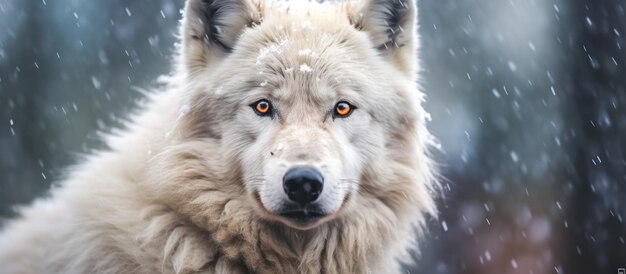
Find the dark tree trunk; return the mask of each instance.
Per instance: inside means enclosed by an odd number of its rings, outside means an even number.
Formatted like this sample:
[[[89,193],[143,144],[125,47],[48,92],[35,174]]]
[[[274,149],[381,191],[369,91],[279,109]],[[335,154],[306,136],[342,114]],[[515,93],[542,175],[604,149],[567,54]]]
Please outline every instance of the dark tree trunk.
[[[623,110],[626,105],[626,77],[624,69],[626,58],[623,35],[626,35],[624,7],[625,2],[616,0],[578,0],[569,2],[570,10],[564,14],[562,30],[563,44],[568,55],[566,65],[570,68],[568,96],[572,103],[569,111],[568,126],[571,130],[570,136],[573,150],[568,171],[572,179],[566,190],[571,192],[568,211],[566,216],[569,226],[565,250],[568,262],[564,268],[564,273],[616,273],[618,267],[626,267],[625,225],[623,219],[626,211],[622,200],[626,200],[625,166],[626,116]]]

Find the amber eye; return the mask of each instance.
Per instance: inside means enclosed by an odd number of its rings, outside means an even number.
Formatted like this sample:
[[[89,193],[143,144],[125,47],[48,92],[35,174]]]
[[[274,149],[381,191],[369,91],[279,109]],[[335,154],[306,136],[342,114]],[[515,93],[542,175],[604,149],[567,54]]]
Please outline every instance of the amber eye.
[[[272,114],[272,106],[270,102],[264,99],[261,99],[251,105],[250,105],[259,116],[267,116]]]
[[[335,117],[344,118],[349,116],[356,107],[355,107],[349,103],[344,101],[341,101],[336,104],[334,111],[334,115]]]

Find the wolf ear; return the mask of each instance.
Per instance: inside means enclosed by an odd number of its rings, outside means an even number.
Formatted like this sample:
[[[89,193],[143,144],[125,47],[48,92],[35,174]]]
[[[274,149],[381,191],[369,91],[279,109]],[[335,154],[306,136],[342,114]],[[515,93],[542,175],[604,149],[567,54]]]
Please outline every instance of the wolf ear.
[[[246,28],[254,25],[260,23],[261,19],[260,6],[252,2],[252,0],[187,0],[185,7],[183,23],[182,25],[183,55],[185,65],[189,73],[193,74],[200,70],[212,67],[227,54],[231,52],[241,34]]]
[[[350,16],[351,23],[358,29],[366,32],[377,49],[402,71],[412,75],[416,73],[415,63],[417,51],[417,11],[416,0],[365,0],[361,6],[352,10]]]

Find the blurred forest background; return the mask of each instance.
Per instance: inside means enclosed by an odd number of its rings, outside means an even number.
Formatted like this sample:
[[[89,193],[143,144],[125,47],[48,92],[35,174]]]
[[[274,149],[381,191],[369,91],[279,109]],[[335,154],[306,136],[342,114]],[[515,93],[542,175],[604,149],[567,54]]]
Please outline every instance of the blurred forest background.
[[[626,267],[626,84],[626,0],[420,0],[419,5],[422,48],[423,84],[428,100],[425,106],[433,116],[429,126],[441,143],[442,151],[436,155],[443,172],[446,197],[440,201],[441,218],[429,222],[431,232],[422,244],[423,250],[417,265],[409,267],[410,273],[466,273],[489,274],[516,273],[616,273],[618,267]],[[120,125],[143,95],[133,87],[150,88],[158,76],[169,72],[183,0],[90,1],[72,0],[0,0],[0,219],[13,218],[15,206],[27,204],[42,196],[61,178],[65,169],[79,160],[79,155],[104,147],[97,135]]]

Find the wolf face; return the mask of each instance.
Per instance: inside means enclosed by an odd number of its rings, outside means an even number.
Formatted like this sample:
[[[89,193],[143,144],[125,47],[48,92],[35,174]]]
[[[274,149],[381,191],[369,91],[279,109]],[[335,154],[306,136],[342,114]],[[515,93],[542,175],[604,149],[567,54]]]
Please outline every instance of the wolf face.
[[[211,144],[212,154],[199,157],[209,165],[225,166],[229,173],[219,176],[241,186],[241,190],[232,190],[230,199],[245,199],[261,219],[280,222],[296,229],[311,229],[331,220],[340,220],[357,204],[386,203],[390,207],[399,202],[384,199],[406,199],[409,192],[424,192],[428,183],[421,176],[423,149],[426,136],[422,126],[424,115],[419,105],[420,94],[415,87],[416,64],[416,7],[413,1],[380,0],[364,1],[360,3],[257,3],[246,0],[191,0],[187,2],[183,27],[183,68],[187,75],[190,112],[182,118],[181,139]],[[185,184],[207,184],[198,179],[191,183],[187,179]],[[396,197],[401,191],[405,197]]]

